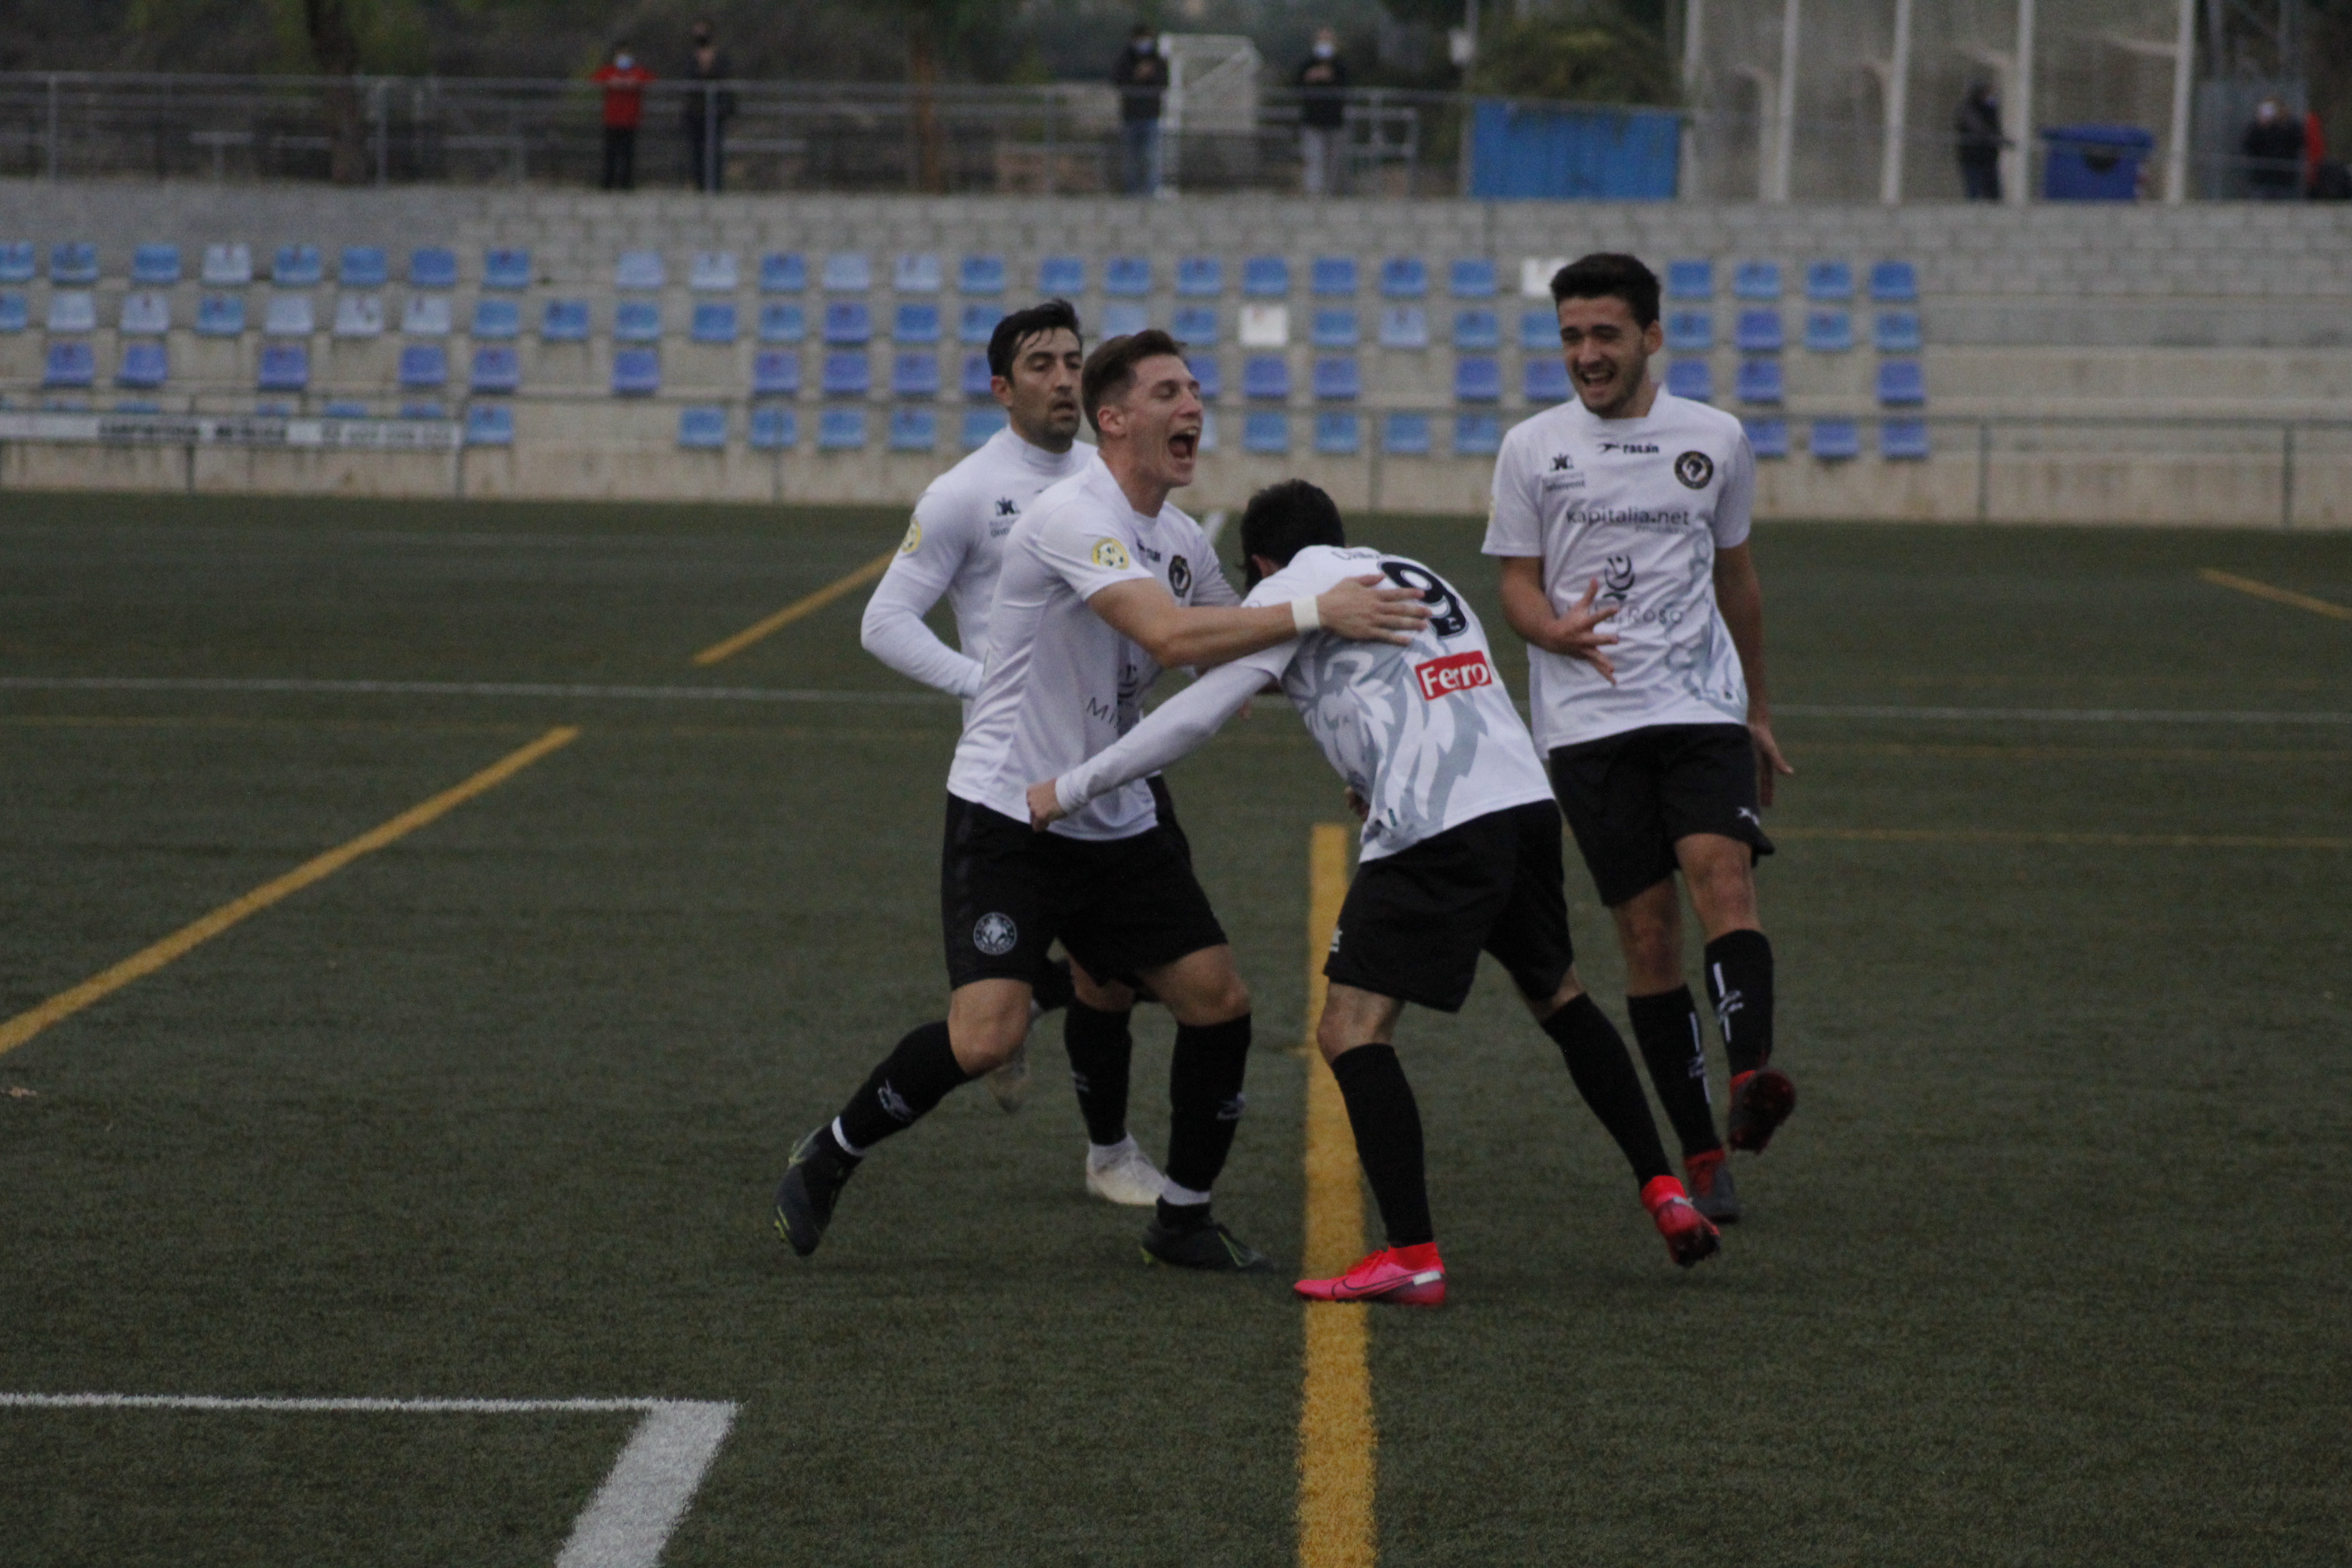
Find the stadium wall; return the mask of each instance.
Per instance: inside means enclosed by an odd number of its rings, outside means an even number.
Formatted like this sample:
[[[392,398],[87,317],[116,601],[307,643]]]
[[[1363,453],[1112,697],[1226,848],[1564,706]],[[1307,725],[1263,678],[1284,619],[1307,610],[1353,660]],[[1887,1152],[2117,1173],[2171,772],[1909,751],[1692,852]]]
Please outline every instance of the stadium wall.
[[[1223,258],[1220,352],[1226,361],[1219,450],[1204,457],[1195,505],[1231,505],[1270,479],[1303,472],[1354,508],[1483,512],[1489,461],[1449,455],[1319,454],[1302,437],[1282,458],[1244,452],[1234,327],[1242,259],[1272,253],[1291,258],[1293,426],[1314,425],[1307,276],[1313,256],[1358,257],[1367,318],[1382,305],[1372,275],[1383,257],[1426,257],[1433,325],[1450,310],[1444,271],[1456,256],[1495,259],[1506,322],[1518,315],[1521,267],[1602,247],[1717,263],[1715,379],[1725,405],[1741,358],[1729,345],[1734,264],[1774,259],[1789,277],[1781,309],[1801,323],[1806,262],[1910,260],[1918,277],[1925,381],[1928,456],[1888,461],[1865,438],[1879,422],[1869,341],[1844,355],[1785,350],[1786,401],[1771,410],[1801,433],[1793,456],[1760,465],[1759,507],[1767,515],[1865,519],[2352,524],[2352,209],[2310,204],[1984,206],[1291,201],[1253,195],[1138,203],[1092,198],[613,195],[571,192],[0,183],[0,241],[93,241],[100,249],[97,408],[132,247],[170,239],[194,258],[206,243],[247,242],[261,272],[277,245],[450,246],[461,258],[450,358],[459,362],[484,247],[529,247],[532,290],[589,300],[600,325],[611,321],[617,256],[654,248],[668,256],[667,319],[684,321],[688,256],[700,248],[738,252],[745,313],[757,314],[757,257],[781,249],[809,256],[813,315],[819,260],[838,250],[873,256],[877,353],[887,366],[891,257],[926,251],[944,258],[950,318],[961,255],[1003,254],[1016,302],[1047,254],[1087,260],[1083,311],[1099,320],[1104,258],[1130,253],[1153,258],[1152,320],[1165,321],[1177,257]],[[742,501],[907,500],[960,453],[953,383],[935,406],[941,437],[932,452],[817,451],[815,377],[796,401],[802,437],[790,451],[754,451],[744,439],[751,344],[692,344],[677,326],[662,344],[663,393],[648,399],[610,396],[610,333],[582,346],[524,342],[512,446],[396,453],[7,443],[0,452],[0,486]],[[170,412],[253,413],[257,339],[200,341],[173,332]],[[1453,359],[1440,328],[1429,351],[1366,350],[1362,414],[1413,408],[1453,418]],[[322,383],[390,393],[398,331],[370,343],[331,340],[332,260],[311,353]],[[0,337],[0,389],[13,410],[40,407],[45,282],[33,283],[28,331]],[[1809,421],[1853,419],[1866,432],[1863,457],[1829,462],[1804,450]],[[677,413],[689,404],[729,407],[730,437],[716,450],[681,448]],[[1525,352],[1505,328],[1502,399],[1484,405],[1506,426],[1533,409],[1517,394]],[[196,284],[178,287],[174,327],[194,316]],[[878,426],[895,403],[878,394],[866,403]]]

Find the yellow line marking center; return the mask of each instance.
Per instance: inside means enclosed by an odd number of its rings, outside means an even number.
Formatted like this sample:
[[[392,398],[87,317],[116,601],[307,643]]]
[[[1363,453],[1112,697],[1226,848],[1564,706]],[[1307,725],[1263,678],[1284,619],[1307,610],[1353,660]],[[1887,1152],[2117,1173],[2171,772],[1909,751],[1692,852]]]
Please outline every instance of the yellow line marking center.
[[[705,667],[716,664],[883,574],[898,552],[895,549],[694,656],[693,664]]]

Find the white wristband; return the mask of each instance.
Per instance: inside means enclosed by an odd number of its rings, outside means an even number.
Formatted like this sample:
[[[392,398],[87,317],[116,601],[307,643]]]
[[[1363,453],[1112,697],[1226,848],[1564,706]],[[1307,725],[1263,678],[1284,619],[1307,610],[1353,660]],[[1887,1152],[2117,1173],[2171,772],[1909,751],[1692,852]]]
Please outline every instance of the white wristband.
[[[1297,635],[1303,637],[1319,630],[1321,626],[1318,603],[1316,597],[1310,595],[1288,601]]]

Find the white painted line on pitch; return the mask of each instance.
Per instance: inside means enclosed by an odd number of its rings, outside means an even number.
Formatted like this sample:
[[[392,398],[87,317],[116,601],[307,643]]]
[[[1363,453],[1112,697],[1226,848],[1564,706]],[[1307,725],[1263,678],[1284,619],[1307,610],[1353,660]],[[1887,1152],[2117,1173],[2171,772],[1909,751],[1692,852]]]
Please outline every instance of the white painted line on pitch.
[[[600,1489],[575,1521],[556,1568],[654,1568],[730,1430],[739,1408],[732,1402],[640,1398],[504,1399],[239,1397],[98,1394],[51,1394],[0,1393],[0,1409],[128,1409],[226,1412],[364,1414],[391,1413],[506,1415],[510,1414],[643,1412],[644,1415]]]
[[[2309,710],[2186,710],[2106,709],[1996,709],[1990,708],[1879,705],[1842,706],[1775,703],[1774,717],[1883,720],[2034,721],[2084,723],[2352,725],[2352,713]]]
[[[0,689],[446,696],[488,698],[515,697],[583,700],[909,705],[953,704],[961,700],[935,692],[755,688],[564,684],[527,682],[467,682],[315,679],[283,678],[69,678],[0,676]]]

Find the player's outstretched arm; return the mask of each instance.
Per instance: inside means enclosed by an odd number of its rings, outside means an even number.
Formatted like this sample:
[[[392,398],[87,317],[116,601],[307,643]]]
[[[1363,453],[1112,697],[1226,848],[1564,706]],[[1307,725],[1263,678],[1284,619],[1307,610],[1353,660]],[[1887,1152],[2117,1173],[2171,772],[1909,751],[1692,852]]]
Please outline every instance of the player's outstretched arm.
[[[1542,582],[1542,560],[1533,557],[1505,557],[1502,563],[1500,592],[1507,620],[1530,645],[1591,664],[1613,683],[1615,667],[1603,649],[1619,640],[1601,627],[1619,613],[1615,605],[1594,608],[1599,585],[1597,579],[1589,584],[1583,597],[1565,616],[1555,615]]]
[[[1161,770],[1204,744],[1234,713],[1240,711],[1265,684],[1267,673],[1259,661],[1249,664],[1229,663],[1208,671],[1187,689],[1157,708],[1123,738],[1055,780],[1041,781],[1029,787],[1028,798],[1033,827],[1040,829],[1085,805],[1089,800],[1136,779]]]
[[[1216,666],[1277,645],[1316,628],[1348,640],[1378,640],[1401,645],[1408,644],[1432,613],[1418,591],[1397,587],[1377,574],[1343,581],[1313,599],[1311,614],[1286,605],[1232,608],[1180,606],[1157,580],[1128,580],[1102,588],[1086,601],[1091,610],[1145,650],[1162,668]]]
[[[1717,605],[1741,659],[1749,701],[1748,723],[1758,752],[1759,804],[1772,805],[1776,777],[1792,775],[1796,770],[1784,757],[1772,732],[1765,668],[1762,594],[1750,548],[1745,543],[1718,549],[1713,571]]]
[[[978,693],[983,668],[980,661],[946,645],[927,625],[924,618],[946,591],[963,558],[940,528],[929,537],[920,531],[921,518],[908,538],[918,549],[897,556],[871,595],[861,623],[861,645],[885,665],[912,679],[960,698],[969,699]]]

